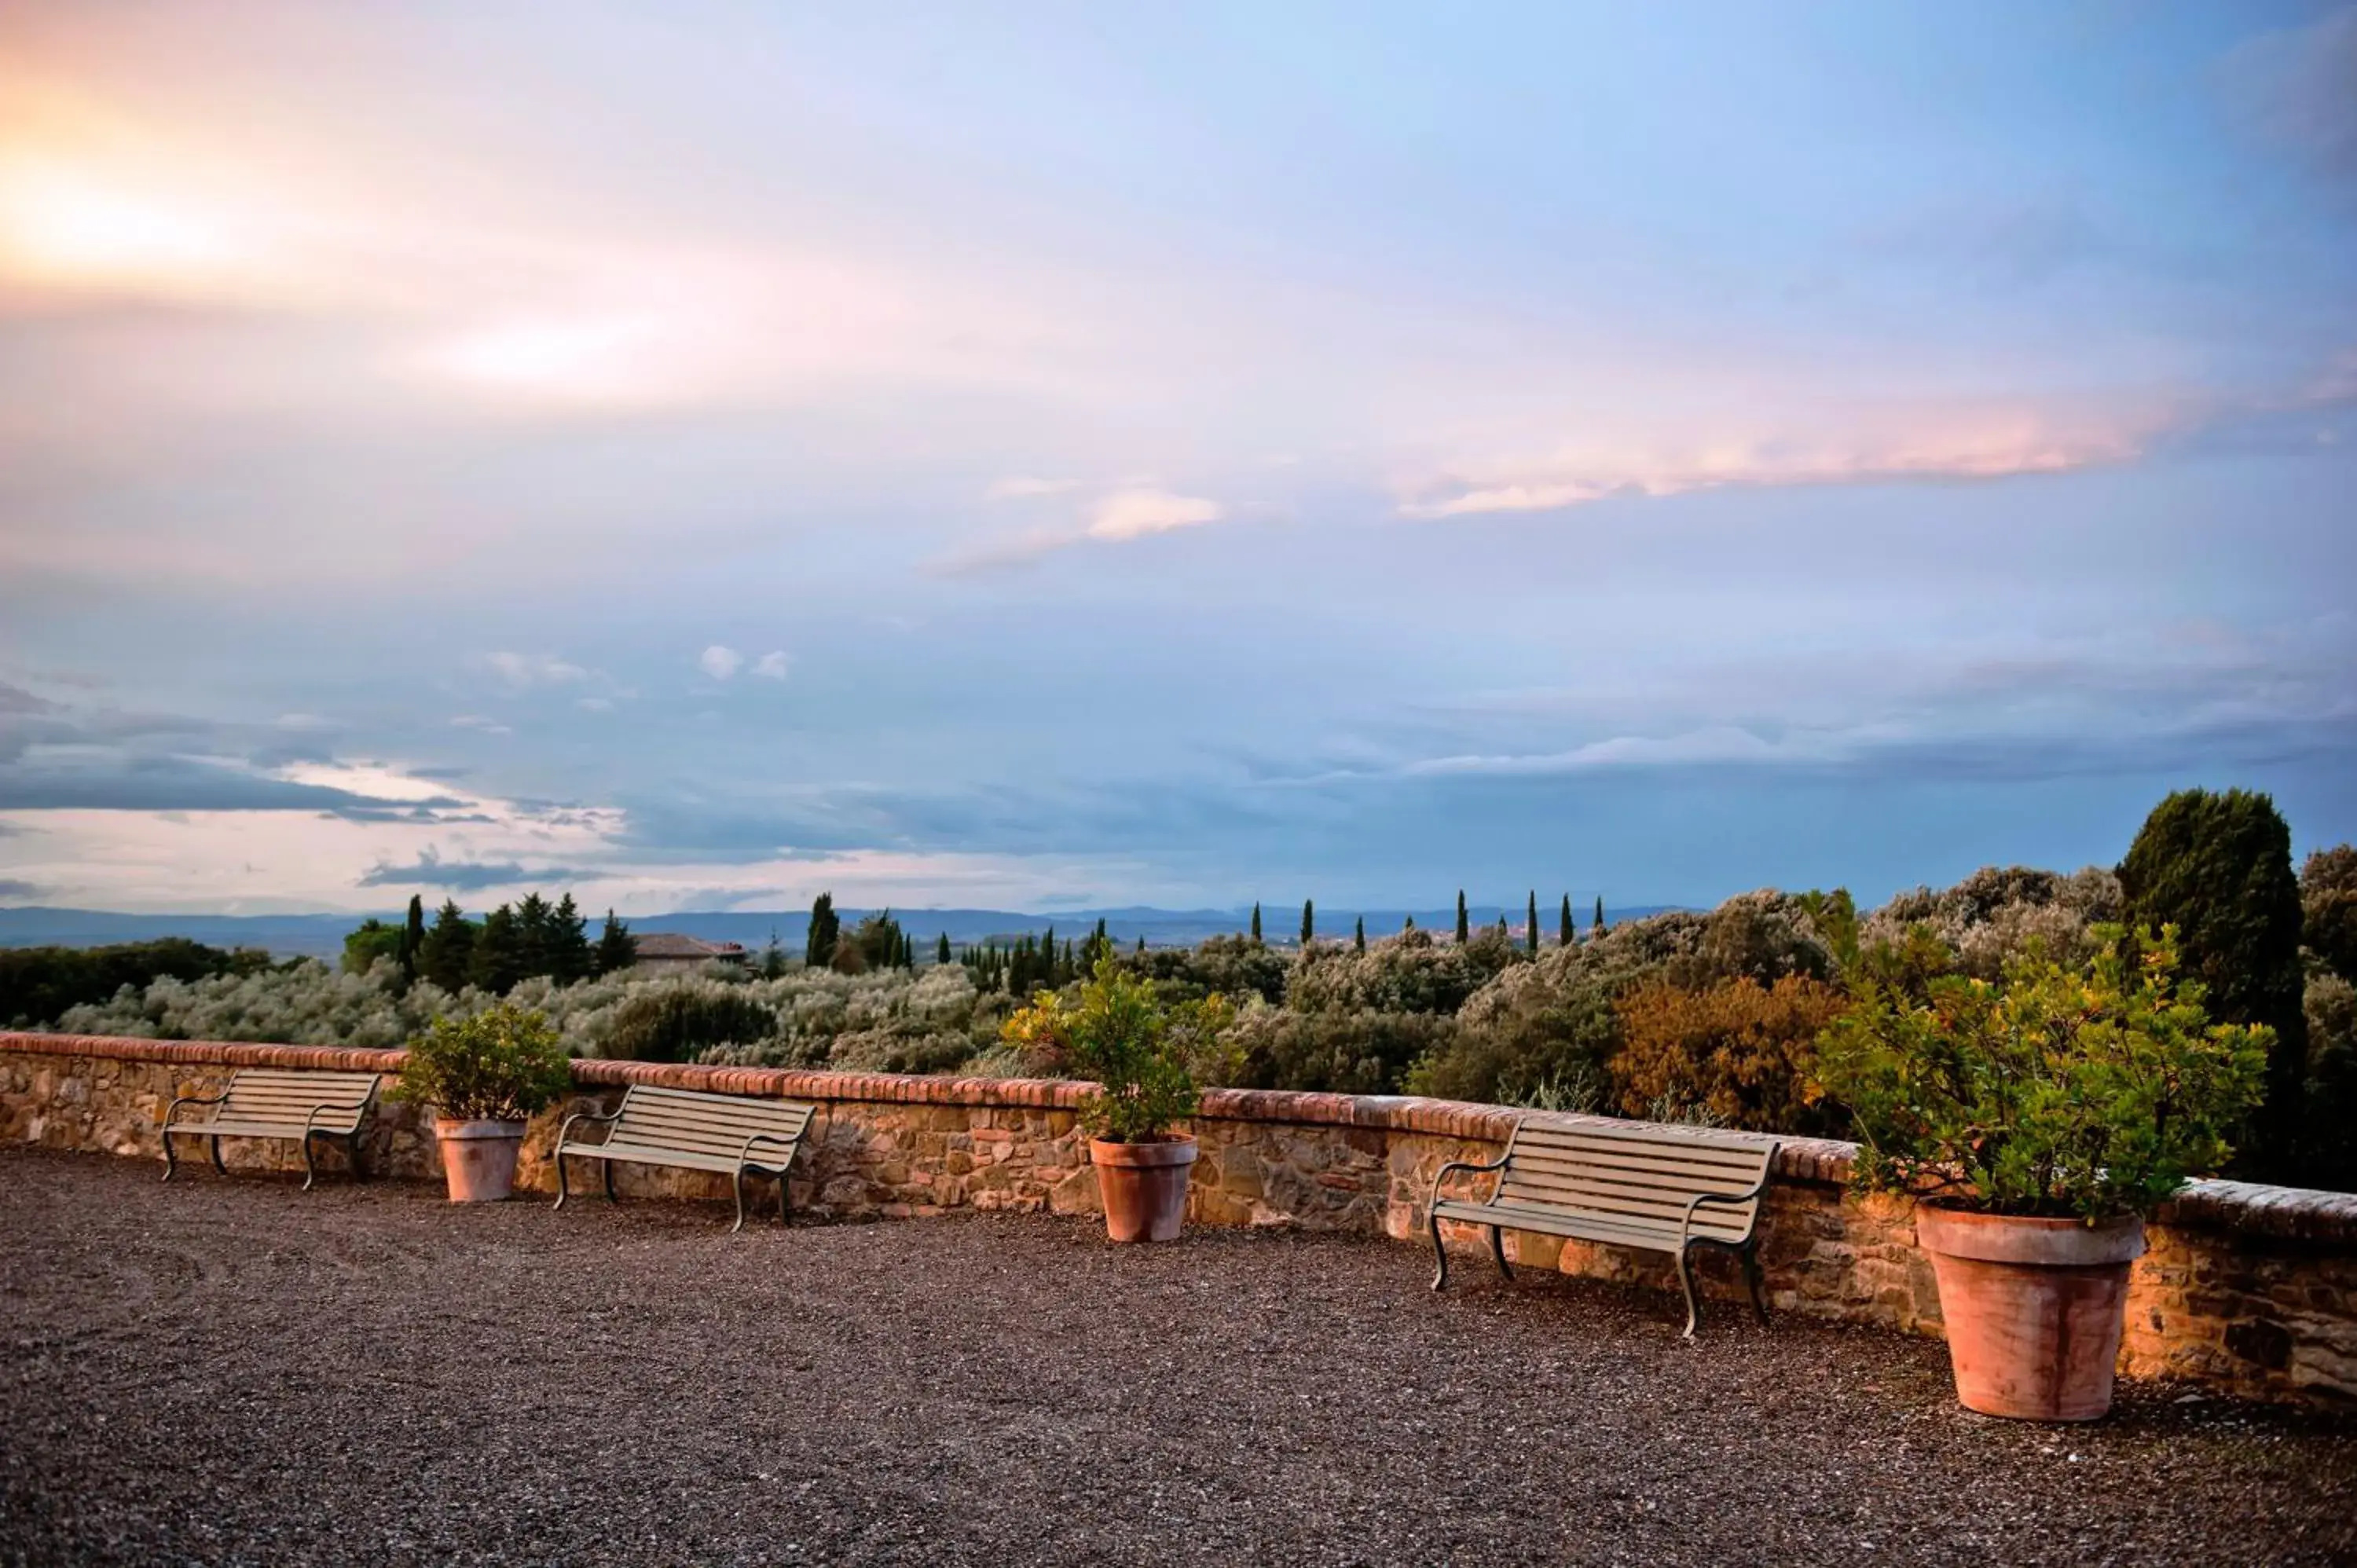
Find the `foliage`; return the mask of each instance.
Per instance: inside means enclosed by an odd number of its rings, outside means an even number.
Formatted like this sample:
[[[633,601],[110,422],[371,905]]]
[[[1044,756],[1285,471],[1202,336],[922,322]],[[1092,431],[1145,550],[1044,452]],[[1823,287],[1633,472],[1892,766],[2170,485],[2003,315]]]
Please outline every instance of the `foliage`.
[[[1372,1011],[1305,1013],[1255,1004],[1241,1013],[1226,1036],[1237,1057],[1232,1081],[1237,1087],[1361,1093],[1397,1093],[1414,1063],[1446,1047],[1455,1034],[1455,1020],[1436,1015]]]
[[[1171,1125],[1194,1114],[1200,1101],[1200,1081],[1224,1075],[1226,1050],[1219,1036],[1234,1016],[1229,1004],[1217,993],[1197,1000],[1166,1004],[1151,980],[1140,978],[1107,958],[1071,1001],[1056,993],[1043,992],[1004,1026],[1004,1037],[1053,1071],[1085,1076],[1098,1084],[1080,1103],[1080,1120],[1094,1135],[1125,1144],[1166,1139]]]
[[[478,927],[465,918],[455,900],[446,899],[426,934],[419,954],[418,972],[422,977],[441,989],[454,993],[465,987],[470,972],[473,945]]]
[[[2328,970],[2344,979],[2357,983],[2357,847],[2345,843],[2309,854],[2299,875],[2303,943]]]
[[[1166,1000],[1185,1000],[1217,993],[1233,998],[1257,997],[1272,1004],[1286,1001],[1290,979],[1304,957],[1288,958],[1282,952],[1243,936],[1211,937],[1194,949],[1156,949],[1122,956],[1121,963],[1134,973],[1155,981]]]
[[[1441,943],[1426,931],[1406,929],[1372,944],[1363,951],[1322,946],[1307,949],[1297,955],[1279,993],[1292,1009],[1302,1012],[1454,1014],[1469,997],[1506,969],[1528,960],[1493,929],[1485,929],[1459,945]]]
[[[704,1050],[717,1047],[755,1044],[770,1037],[776,1030],[777,1015],[740,986],[707,982],[695,984],[651,988],[629,997],[616,1009],[607,1035],[606,1055],[640,1060],[674,1062],[694,1061]]]
[[[1867,918],[1860,934],[1866,947],[1902,948],[1918,928],[1952,955],[1945,966],[1981,979],[1997,980],[2007,962],[2038,943],[2047,956],[2069,967],[2082,964],[2093,953],[2093,925],[2119,920],[2124,904],[2118,876],[2107,869],[2092,867],[2069,875],[2017,866],[1983,868],[1953,886],[1938,892],[1923,887],[1897,897]]]
[[[832,965],[840,935],[840,918],[834,910],[831,892],[823,892],[814,899],[807,929],[803,953],[805,964],[813,968],[826,968]]]
[[[2229,1155],[2226,1134],[2259,1097],[2270,1036],[2265,1026],[2210,1023],[2200,982],[2178,977],[2174,934],[2103,928],[2098,951],[2078,970],[2034,955],[2015,960],[1999,983],[1954,973],[1935,978],[1921,1000],[1870,976],[1860,981],[1853,1005],[1834,1020],[1818,1043],[1824,1087],[1848,1108],[1863,1146],[1857,1171],[1863,1186],[1912,1192],[1983,1212],[2101,1219],[2125,1212],[2147,1213],[2190,1177],[2219,1167]]]
[[[127,986],[142,990],[162,977],[188,983],[216,974],[250,974],[269,969],[271,957],[259,950],[223,950],[178,937],[156,940],[82,949],[55,946],[0,950],[0,1026],[39,1027],[57,1022],[73,1008],[105,1002]]]
[[[2185,789],[2169,794],[2149,815],[2119,868],[2127,921],[2138,926],[2176,926],[2186,971],[2204,986],[2213,1015],[2227,1022],[2266,1025],[2275,1035],[2266,1096],[2247,1140],[2246,1163],[2254,1175],[2279,1177],[2290,1169],[2301,1121],[2298,1106],[2306,1053],[2299,885],[2292,868],[2289,829],[2268,796],[2233,789],[2223,793]]]
[[[2309,1036],[2302,1095],[2303,1121],[2296,1177],[2304,1184],[2357,1192],[2357,986],[2341,975],[2326,973],[2310,978],[2303,1000]]]
[[[404,941],[404,928],[370,917],[344,938],[340,966],[347,973],[364,974],[380,959],[398,959]]]
[[[1847,1004],[1839,988],[1806,975],[1788,974],[1766,987],[1746,974],[1694,991],[1658,979],[1622,994],[1614,1005],[1624,1044],[1610,1066],[1621,1109],[1632,1115],[1650,1116],[1665,1105],[1706,1111],[1716,1123],[1761,1131],[1834,1136],[1842,1131],[1838,1114],[1823,1101],[1813,1084],[1814,1038]]]
[[[570,1064],[560,1036],[541,1013],[502,1003],[468,1015],[436,1017],[425,1031],[412,1039],[395,1093],[403,1099],[433,1104],[443,1118],[462,1121],[523,1121],[557,1100],[571,1087]]]

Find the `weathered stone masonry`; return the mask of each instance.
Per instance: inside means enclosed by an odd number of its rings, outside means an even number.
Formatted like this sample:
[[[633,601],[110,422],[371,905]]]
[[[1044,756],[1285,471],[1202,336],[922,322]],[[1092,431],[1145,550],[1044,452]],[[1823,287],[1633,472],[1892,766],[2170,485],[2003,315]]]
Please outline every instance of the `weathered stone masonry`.
[[[1072,1109],[1084,1086],[1060,1081],[907,1077],[577,1060],[573,1099],[534,1121],[525,1146],[522,1183],[553,1192],[547,1153],[566,1112],[610,1109],[630,1082],[813,1101],[820,1110],[791,1183],[796,1207],[829,1218],[915,1218],[957,1208],[1093,1213],[1097,1188]],[[2251,1397],[2357,1406],[2357,1197],[2208,1181],[2193,1185],[2148,1228],[2148,1251],[2135,1273],[2120,1369],[2128,1376],[2179,1379]],[[1194,1127],[1203,1145],[1189,1201],[1195,1223],[1351,1230],[1419,1242],[1433,1175],[1445,1161],[1495,1158],[1520,1112],[1417,1098],[1213,1090]],[[156,1158],[164,1111],[176,1094],[217,1093],[238,1066],[398,1070],[402,1054],[319,1047],[0,1033],[0,1140]],[[1905,1200],[1861,1197],[1846,1188],[1853,1144],[1796,1139],[1784,1144],[1766,1213],[1762,1253],[1772,1305],[1781,1312],[1939,1334],[1937,1294]],[[1519,1263],[1674,1289],[1665,1262],[1626,1251],[1509,1235]],[[404,1179],[438,1178],[438,1155],[420,1108],[386,1099],[371,1124],[369,1158],[374,1173]],[[617,1185],[625,1197],[726,1197],[725,1177],[621,1166]],[[232,1169],[300,1168],[291,1145],[232,1140],[224,1146]],[[1735,1296],[1733,1271],[1704,1263],[1712,1294]],[[585,1162],[575,1177],[594,1187],[598,1174]]]

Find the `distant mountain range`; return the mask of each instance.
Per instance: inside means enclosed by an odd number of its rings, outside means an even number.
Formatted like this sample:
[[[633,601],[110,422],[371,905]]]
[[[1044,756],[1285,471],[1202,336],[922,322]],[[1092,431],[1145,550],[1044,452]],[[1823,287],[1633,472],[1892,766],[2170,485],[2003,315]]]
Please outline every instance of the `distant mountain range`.
[[[339,955],[345,935],[366,917],[348,914],[229,915],[149,915],[42,907],[0,908],[0,947],[91,946],[181,937],[215,947],[263,947],[279,957]],[[1152,947],[1195,945],[1210,936],[1247,930],[1251,908],[1173,910],[1135,907],[1041,913],[981,909],[897,909],[892,911],[921,949],[945,931],[953,945],[1006,940],[1054,928],[1060,938],[1082,936],[1103,918],[1112,938],[1126,947],[1142,938]],[[684,911],[630,918],[625,922],[636,932],[672,931],[760,949],[774,937],[789,954],[800,950],[809,911]],[[1411,915],[1418,927],[1443,932],[1454,929],[1454,906],[1431,909],[1318,909],[1317,930],[1324,938],[1347,936],[1362,915],[1371,938],[1397,930]],[[1290,943],[1298,936],[1299,907],[1268,906],[1264,910],[1264,934],[1271,942]],[[1473,905],[1468,913],[1474,925],[1494,925],[1502,914],[1519,937],[1525,910]],[[1611,923],[1650,915],[1675,905],[1607,908]],[[1548,941],[1555,936],[1556,911],[1542,908],[1540,930]],[[847,927],[869,912],[845,907],[837,911]],[[397,922],[403,911],[388,908],[376,918]],[[1593,908],[1576,910],[1583,932]]]

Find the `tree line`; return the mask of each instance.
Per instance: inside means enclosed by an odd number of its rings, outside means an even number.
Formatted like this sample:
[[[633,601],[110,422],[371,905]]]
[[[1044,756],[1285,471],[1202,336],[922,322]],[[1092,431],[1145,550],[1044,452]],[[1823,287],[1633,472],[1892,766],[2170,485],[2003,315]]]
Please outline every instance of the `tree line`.
[[[468,918],[454,899],[446,899],[429,927],[420,897],[412,897],[404,921],[397,925],[370,918],[346,938],[341,966],[349,972],[366,973],[379,960],[392,959],[407,980],[423,980],[453,993],[468,985],[502,994],[525,979],[544,976],[561,985],[630,968],[637,961],[637,940],[609,908],[598,938],[594,941],[570,892],[552,905],[537,891],[512,905],[503,903],[478,920]]]

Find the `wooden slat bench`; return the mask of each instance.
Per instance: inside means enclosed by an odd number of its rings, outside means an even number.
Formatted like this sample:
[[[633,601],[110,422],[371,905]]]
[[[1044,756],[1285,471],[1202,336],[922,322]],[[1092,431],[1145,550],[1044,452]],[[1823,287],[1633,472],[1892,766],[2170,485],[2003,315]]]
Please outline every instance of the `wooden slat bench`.
[[[1501,1158],[1486,1164],[1455,1162],[1442,1167],[1434,1183],[1427,1223],[1439,1265],[1432,1288],[1444,1286],[1448,1266],[1438,1227],[1443,1219],[1487,1227],[1497,1268],[1511,1281],[1501,1233],[1512,1230],[1670,1253],[1675,1258],[1687,1307],[1686,1337],[1693,1337],[1700,1316],[1689,1255],[1697,1245],[1729,1251],[1740,1258],[1755,1310],[1765,1323],[1756,1246],[1759,1212],[1777,1147],[1773,1141],[1741,1133],[1663,1125],[1552,1122],[1528,1117],[1517,1124]],[[1441,1187],[1452,1172],[1498,1172],[1496,1189],[1487,1201],[1441,1198]]]
[[[744,1177],[748,1172],[773,1177],[778,1183],[781,1223],[790,1218],[786,1174],[814,1111],[812,1105],[632,1084],[616,1112],[603,1115],[580,1112],[563,1122],[554,1155],[559,1186],[558,1208],[569,1195],[564,1161],[568,1155],[601,1161],[607,1198],[614,1200],[612,1166],[617,1161],[730,1174],[737,1208],[736,1231],[744,1222]],[[594,1144],[573,1142],[570,1133],[576,1122],[602,1122],[607,1129],[604,1140]]]
[[[343,1140],[356,1180],[364,1174],[360,1132],[378,1090],[379,1077],[376,1073],[249,1069],[237,1070],[221,1096],[179,1096],[168,1106],[162,1132],[167,1183],[177,1169],[172,1140],[176,1135],[210,1138],[210,1159],[216,1170],[226,1174],[219,1142],[223,1136],[293,1140],[301,1147],[306,1172],[304,1189],[310,1189],[317,1175],[310,1143],[320,1136]],[[211,1114],[201,1120],[177,1121],[178,1112],[185,1105],[211,1106]]]

